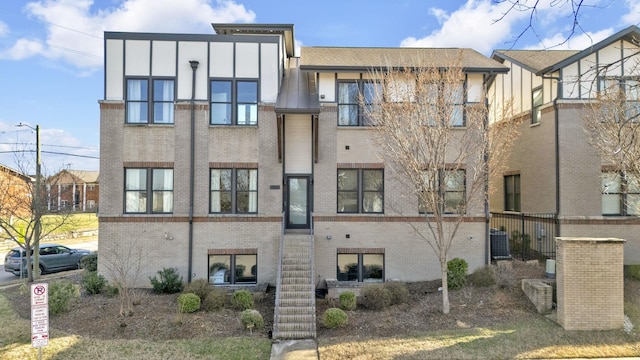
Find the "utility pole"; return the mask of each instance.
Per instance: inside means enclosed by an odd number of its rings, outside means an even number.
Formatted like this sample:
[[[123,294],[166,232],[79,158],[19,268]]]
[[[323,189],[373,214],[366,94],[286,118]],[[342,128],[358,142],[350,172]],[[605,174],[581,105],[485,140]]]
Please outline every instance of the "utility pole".
[[[19,127],[28,127],[36,132],[36,170],[35,189],[32,195],[32,210],[34,218],[33,242],[32,243],[34,251],[33,255],[32,274],[33,280],[37,279],[39,275],[39,246],[41,230],[41,225],[42,209],[40,205],[41,167],[40,133],[40,128],[38,124],[34,127],[22,122],[17,125]]]

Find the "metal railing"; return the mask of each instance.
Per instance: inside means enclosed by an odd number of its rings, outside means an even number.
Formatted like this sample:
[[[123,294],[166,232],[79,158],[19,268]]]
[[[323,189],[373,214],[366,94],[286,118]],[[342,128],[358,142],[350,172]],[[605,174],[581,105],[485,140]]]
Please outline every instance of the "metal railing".
[[[313,306],[313,310],[314,326],[315,326],[316,322],[315,293],[316,295],[315,288],[315,239],[314,230],[313,211],[310,214],[310,240],[309,244],[310,248],[310,261],[311,279],[310,277],[311,285],[311,289],[310,294],[311,298],[311,302],[310,302]],[[314,327],[313,335],[314,334],[313,338],[317,337],[315,336],[316,332]]]
[[[514,213],[492,213],[490,223],[492,230],[491,234],[492,242],[502,236],[508,237],[508,245],[510,252],[514,258],[518,258],[523,260],[551,258],[555,259],[556,254],[555,243],[555,237],[558,236],[558,219],[557,214],[536,214]]]
[[[274,321],[273,325],[274,327],[272,335],[275,339],[279,330],[278,327],[279,316],[280,306],[279,308],[282,277],[282,260],[284,249],[285,220],[285,213],[283,210],[282,214],[281,233],[279,247],[279,252],[277,273],[276,288],[276,292],[274,317]]]

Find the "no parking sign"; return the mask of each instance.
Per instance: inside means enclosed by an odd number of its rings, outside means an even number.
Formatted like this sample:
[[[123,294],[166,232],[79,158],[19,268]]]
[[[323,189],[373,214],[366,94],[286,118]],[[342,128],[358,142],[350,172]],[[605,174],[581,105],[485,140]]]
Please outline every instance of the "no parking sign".
[[[48,345],[49,333],[49,322],[48,299],[48,283],[44,283],[40,284],[31,284],[31,329],[32,347],[42,347]]]

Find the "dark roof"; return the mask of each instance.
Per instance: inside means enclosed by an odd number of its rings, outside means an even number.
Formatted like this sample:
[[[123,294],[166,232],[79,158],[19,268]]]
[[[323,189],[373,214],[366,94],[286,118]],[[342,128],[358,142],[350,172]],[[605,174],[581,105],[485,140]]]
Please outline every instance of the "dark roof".
[[[315,84],[315,78],[313,73],[300,71],[299,62],[300,58],[291,58],[289,62],[289,68],[285,70],[285,74],[280,92],[277,101],[275,109],[277,113],[312,113],[317,114],[321,111]]]
[[[212,26],[217,34],[225,34],[229,35],[242,34],[272,34],[270,35],[279,34],[284,36],[284,42],[287,56],[291,57],[294,56],[294,24],[246,24],[224,23],[211,23]]]
[[[318,71],[365,71],[375,68],[417,68],[426,66],[447,68],[461,56],[462,65],[466,72],[507,72],[508,68],[496,61],[488,58],[472,49],[448,48],[365,48],[343,47],[302,47],[300,55],[301,60],[300,65],[301,70]]]
[[[578,50],[495,50],[492,55],[492,58],[502,63],[504,60],[508,60],[524,68],[533,73],[536,73],[565,59],[579,52]]]

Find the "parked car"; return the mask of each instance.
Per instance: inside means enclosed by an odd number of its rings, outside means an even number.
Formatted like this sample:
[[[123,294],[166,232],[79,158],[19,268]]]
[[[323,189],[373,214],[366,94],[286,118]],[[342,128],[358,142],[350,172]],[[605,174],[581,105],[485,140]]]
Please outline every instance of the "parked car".
[[[92,251],[80,249],[72,249],[62,245],[56,244],[40,244],[39,249],[39,265],[41,274],[50,273],[67,270],[78,269],[81,267],[80,261],[83,257],[92,253]],[[26,253],[24,249],[20,247],[15,247],[6,254],[4,264],[5,271],[12,273],[17,276],[26,275]]]

